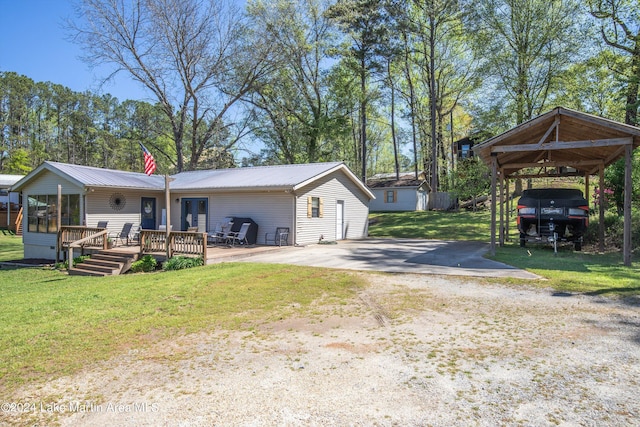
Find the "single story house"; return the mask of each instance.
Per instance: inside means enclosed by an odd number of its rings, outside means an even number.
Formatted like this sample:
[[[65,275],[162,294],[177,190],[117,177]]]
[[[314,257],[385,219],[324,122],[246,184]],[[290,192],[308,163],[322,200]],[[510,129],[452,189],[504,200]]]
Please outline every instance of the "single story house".
[[[158,229],[168,221],[172,231],[185,231],[190,227],[197,227],[198,231],[209,232],[228,217],[251,218],[258,226],[256,244],[264,244],[265,233],[273,233],[278,226],[290,228],[289,244],[302,245],[317,243],[320,239],[329,241],[367,237],[369,202],[376,197],[342,162],[257,167],[183,172],[169,177],[46,161],[12,186],[12,191],[20,191],[25,209],[23,226],[24,258],[55,258],[58,211],[57,207],[58,191],[61,195],[61,225],[84,225],[94,227],[101,221],[106,221],[110,233],[121,231],[125,223],[134,223],[134,229]]]
[[[19,197],[19,193],[10,191],[11,187],[25,176],[19,175],[0,174],[0,228],[6,228],[15,231],[15,222],[19,208],[20,202]]]
[[[395,174],[380,174],[372,176],[367,183],[368,187],[374,195],[375,199],[371,201],[369,207],[371,211],[421,211],[428,210],[429,186],[425,179],[423,174],[420,173],[417,180],[414,173],[402,173],[397,180]]]

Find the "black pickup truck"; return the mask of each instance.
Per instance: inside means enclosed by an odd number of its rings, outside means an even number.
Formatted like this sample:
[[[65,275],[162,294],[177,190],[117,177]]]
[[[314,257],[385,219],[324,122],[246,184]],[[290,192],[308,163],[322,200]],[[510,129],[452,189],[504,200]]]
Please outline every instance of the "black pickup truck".
[[[518,202],[517,209],[517,223],[520,234],[520,246],[524,247],[527,241],[552,243],[556,249],[557,242],[573,242],[576,251],[580,251],[582,247],[583,236],[587,228],[589,219],[589,206],[581,191],[574,189],[530,189],[524,191]]]

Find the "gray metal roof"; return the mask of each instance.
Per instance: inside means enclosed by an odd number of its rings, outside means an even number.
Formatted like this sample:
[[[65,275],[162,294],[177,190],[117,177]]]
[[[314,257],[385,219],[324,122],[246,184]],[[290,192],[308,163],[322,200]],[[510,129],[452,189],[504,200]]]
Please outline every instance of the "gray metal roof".
[[[343,165],[340,161],[329,163],[297,164],[289,165],[267,166],[227,169],[182,172],[174,176],[175,180],[170,184],[171,189],[180,190],[209,189],[260,189],[279,188],[293,189],[297,186],[307,181],[312,180]]]
[[[46,170],[70,180],[79,186],[92,187],[112,187],[155,190],[164,190],[164,180],[163,176],[157,175],[148,176],[143,173],[130,172],[117,170],[62,163],[56,162],[46,161],[11,188],[17,190],[32,177],[38,175]]]
[[[8,188],[15,184],[17,182],[25,176],[21,175],[18,175],[0,174],[0,188]]]
[[[206,190],[238,191],[267,190],[295,190],[321,177],[334,171],[341,170],[371,198],[376,198],[342,162],[320,163],[254,167],[183,172],[173,176],[170,185],[171,190],[189,191]],[[143,173],[130,172],[46,161],[11,188],[17,191],[32,178],[47,170],[55,174],[75,182],[78,186],[91,187],[110,187],[155,190],[164,190],[164,177],[160,175],[147,176]]]

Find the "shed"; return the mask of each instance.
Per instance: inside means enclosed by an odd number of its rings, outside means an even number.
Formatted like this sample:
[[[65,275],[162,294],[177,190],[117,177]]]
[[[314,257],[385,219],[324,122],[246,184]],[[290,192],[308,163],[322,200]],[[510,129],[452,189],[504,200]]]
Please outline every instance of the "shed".
[[[380,174],[372,176],[367,182],[367,186],[375,196],[375,200],[371,200],[370,210],[375,211],[422,211],[428,209],[428,197],[429,187],[422,174],[420,174],[417,180],[414,173],[403,173],[397,179],[395,174]]]
[[[600,117],[557,106],[553,110],[521,124],[472,148],[492,170],[492,215],[491,252],[495,254],[497,185],[500,185],[500,202],[504,193],[503,188],[511,179],[559,176],[585,176],[585,195],[588,199],[589,176],[598,175],[600,188],[604,188],[604,168],[621,158],[625,158],[624,243],[624,265],[631,265],[631,164],[632,150],[640,145],[640,128]],[[600,202],[600,242],[603,249],[604,233],[604,204]],[[504,214],[500,203],[500,244],[504,243]]]

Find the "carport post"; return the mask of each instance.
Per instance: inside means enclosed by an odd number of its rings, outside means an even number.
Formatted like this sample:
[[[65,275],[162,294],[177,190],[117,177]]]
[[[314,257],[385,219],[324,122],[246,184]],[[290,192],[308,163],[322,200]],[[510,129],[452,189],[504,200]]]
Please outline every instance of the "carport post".
[[[497,177],[497,153],[491,153],[491,164],[492,168],[491,181],[491,192],[492,196],[491,203],[491,228],[490,251],[490,255],[495,257],[496,243],[496,211],[497,193],[496,189]]]
[[[510,183],[509,179],[505,177],[506,195],[507,200],[506,205],[506,213],[505,236],[505,240],[510,242],[509,233],[509,229],[511,217],[511,213],[512,203],[510,192]]]
[[[604,218],[605,214],[604,197],[605,194],[604,189],[605,185],[604,180],[604,164],[600,164],[599,169],[599,192],[598,196],[599,210],[599,226],[598,230],[599,248],[599,252],[603,253],[605,249],[604,244],[605,235]]]
[[[628,143],[625,147],[625,174],[624,197],[624,225],[623,250],[624,266],[631,266],[631,220],[632,222],[631,211],[632,183],[632,155],[633,145]]]
[[[500,247],[504,246],[504,178],[501,172],[499,183],[499,189],[500,193],[499,197],[500,209],[500,218],[499,239],[499,245]]]

